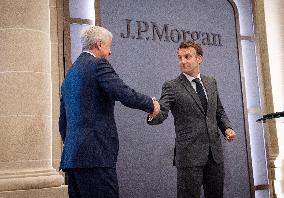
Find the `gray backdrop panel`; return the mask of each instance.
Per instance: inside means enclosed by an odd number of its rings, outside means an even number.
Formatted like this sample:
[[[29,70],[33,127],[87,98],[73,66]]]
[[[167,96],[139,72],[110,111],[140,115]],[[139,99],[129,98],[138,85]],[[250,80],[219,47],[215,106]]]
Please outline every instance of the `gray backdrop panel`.
[[[240,70],[238,54],[234,11],[232,6],[227,0],[169,0],[165,1],[151,0],[101,0],[100,7],[102,25],[110,30],[114,35],[111,62],[118,73],[125,82],[138,91],[148,95],[160,97],[161,88],[164,81],[172,79],[179,75],[179,69],[176,55],[178,42],[184,39],[184,33],[187,39],[194,39],[203,44],[204,54],[204,61],[201,67],[204,74],[214,76],[217,80],[221,99],[228,115],[238,136],[235,142],[229,144],[224,141],[225,165],[225,198],[243,198],[250,197],[250,188],[246,147],[244,120],[244,115],[240,76]],[[175,135],[172,115],[161,126],[148,126],[146,122],[146,114],[140,111],[127,108],[117,102],[116,109],[116,119],[119,133],[120,143],[119,161],[117,166],[120,186],[120,193],[122,198],[153,198],[157,197],[166,198],[176,197],[176,168],[172,166],[173,152]]]

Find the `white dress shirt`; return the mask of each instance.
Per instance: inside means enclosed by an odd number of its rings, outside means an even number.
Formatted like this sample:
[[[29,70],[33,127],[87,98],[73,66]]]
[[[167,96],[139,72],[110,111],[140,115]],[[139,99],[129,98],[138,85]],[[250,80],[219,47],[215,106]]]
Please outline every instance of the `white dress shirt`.
[[[195,77],[193,77],[185,73],[183,73],[189,81],[196,92],[196,84],[193,80],[195,79]],[[202,81],[201,76],[200,78],[200,73],[199,73],[196,78],[198,78],[199,78],[201,83],[206,96],[207,101],[208,100],[207,93]]]

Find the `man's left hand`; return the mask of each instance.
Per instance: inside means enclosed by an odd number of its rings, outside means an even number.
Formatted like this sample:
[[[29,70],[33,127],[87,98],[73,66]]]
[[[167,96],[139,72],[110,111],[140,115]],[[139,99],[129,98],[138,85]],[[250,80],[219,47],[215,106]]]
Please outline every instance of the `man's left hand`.
[[[225,139],[229,142],[231,142],[235,139],[236,135],[236,134],[233,129],[229,128],[227,130],[226,128],[225,135]]]

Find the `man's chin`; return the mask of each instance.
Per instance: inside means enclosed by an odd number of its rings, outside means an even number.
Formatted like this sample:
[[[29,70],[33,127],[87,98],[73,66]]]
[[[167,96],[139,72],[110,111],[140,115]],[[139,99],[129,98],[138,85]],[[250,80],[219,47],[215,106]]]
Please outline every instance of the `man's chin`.
[[[182,73],[184,73],[188,75],[191,75],[191,72],[183,70],[182,69]]]
[[[104,56],[105,59],[107,59],[111,56],[109,55]]]

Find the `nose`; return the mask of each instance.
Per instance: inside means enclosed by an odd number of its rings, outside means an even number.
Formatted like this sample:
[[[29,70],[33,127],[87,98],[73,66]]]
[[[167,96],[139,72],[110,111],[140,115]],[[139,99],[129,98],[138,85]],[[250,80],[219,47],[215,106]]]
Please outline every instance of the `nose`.
[[[182,57],[181,59],[180,57],[180,64],[185,64],[186,60],[186,59]]]
[[[109,50],[109,57],[112,53],[111,50],[110,52]]]

